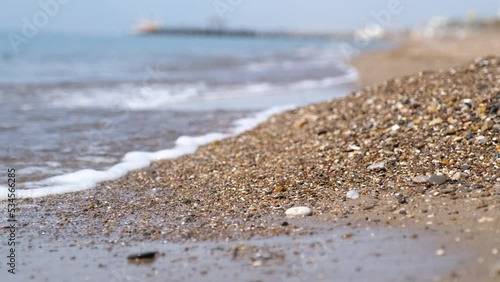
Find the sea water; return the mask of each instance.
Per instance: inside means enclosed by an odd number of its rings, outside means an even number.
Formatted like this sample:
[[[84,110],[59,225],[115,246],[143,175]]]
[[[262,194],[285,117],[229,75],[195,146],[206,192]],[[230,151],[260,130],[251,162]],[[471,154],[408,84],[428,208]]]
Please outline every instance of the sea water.
[[[16,168],[18,197],[41,196],[91,188],[101,181],[116,179],[133,170],[148,166],[153,161],[171,158],[194,152],[198,146],[250,129],[270,116],[288,109],[341,96],[357,88],[357,72],[346,64],[346,55],[342,50],[348,43],[329,40],[181,37],[125,35],[119,36],[101,36],[54,34],[41,34],[20,46],[16,53],[7,39],[7,33],[0,33],[0,163],[2,168]],[[0,199],[6,199],[6,186],[0,183]]]

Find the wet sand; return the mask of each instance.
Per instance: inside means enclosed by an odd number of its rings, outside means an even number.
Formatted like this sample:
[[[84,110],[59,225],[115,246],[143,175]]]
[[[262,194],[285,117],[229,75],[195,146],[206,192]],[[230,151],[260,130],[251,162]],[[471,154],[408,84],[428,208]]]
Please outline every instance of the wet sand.
[[[172,160],[154,163],[150,168],[133,172],[118,181],[103,183],[92,190],[65,195],[19,201],[22,206],[20,220],[26,225],[19,229],[21,245],[18,281],[37,280],[57,274],[56,280],[85,281],[86,274],[91,281],[102,277],[119,281],[162,281],[167,277],[180,280],[230,281],[236,279],[243,281],[498,281],[500,274],[500,145],[500,58],[490,57],[439,72],[428,71],[384,82],[350,94],[344,98],[302,108],[278,115],[249,132],[204,146],[195,154]],[[375,81],[410,71],[431,68],[432,55],[427,64],[407,66],[415,54],[401,49],[366,55],[363,62],[372,62],[367,71],[354,61],[365,81]],[[126,256],[141,250],[156,251],[160,254],[152,264],[137,265],[127,263]],[[285,210],[294,206],[307,206],[313,209],[313,216],[297,219],[285,218]],[[325,247],[326,258],[319,253],[307,260],[318,240]],[[356,200],[345,197],[351,189],[361,194]],[[375,72],[389,56],[398,59]],[[300,265],[298,275],[294,274],[294,265]],[[426,50],[426,44],[411,47]]]
[[[86,246],[85,239],[81,238],[81,243],[63,241],[46,243],[39,245],[32,243],[30,249],[22,248],[20,272],[15,278],[7,281],[229,281],[343,281],[454,281],[448,277],[453,270],[464,266],[469,255],[456,244],[448,246],[445,256],[438,256],[434,254],[440,247],[439,234],[429,232],[425,234],[417,230],[380,227],[331,226],[328,222],[313,222],[295,219],[288,222],[296,228],[307,228],[314,224],[316,231],[306,236],[282,236],[226,242],[191,242],[177,243],[150,241],[132,241],[123,245],[114,243]],[[155,259],[142,263],[125,259],[131,254],[151,251],[158,252]],[[41,241],[50,234],[37,234],[33,241]],[[317,226],[322,226],[322,230],[318,230]]]

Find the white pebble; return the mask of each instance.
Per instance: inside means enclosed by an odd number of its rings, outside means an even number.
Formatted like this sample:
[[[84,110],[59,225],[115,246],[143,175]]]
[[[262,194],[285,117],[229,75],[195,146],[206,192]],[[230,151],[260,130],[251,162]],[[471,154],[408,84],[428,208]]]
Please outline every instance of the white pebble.
[[[355,200],[359,198],[360,196],[359,192],[355,190],[351,190],[347,192],[346,196],[347,198]]]
[[[462,176],[461,172],[457,172],[453,174],[452,178],[453,180],[457,180],[457,181],[461,179],[462,177]]]
[[[286,210],[285,213],[287,217],[299,217],[308,216],[312,215],[313,212],[311,208],[303,206],[299,206],[297,207],[293,207]]]
[[[385,163],[383,160],[382,162],[374,163],[369,166],[368,165],[368,170],[385,170]]]
[[[417,183],[427,183],[430,177],[428,176],[422,175],[418,175],[420,176],[416,176],[412,178],[412,182]]]

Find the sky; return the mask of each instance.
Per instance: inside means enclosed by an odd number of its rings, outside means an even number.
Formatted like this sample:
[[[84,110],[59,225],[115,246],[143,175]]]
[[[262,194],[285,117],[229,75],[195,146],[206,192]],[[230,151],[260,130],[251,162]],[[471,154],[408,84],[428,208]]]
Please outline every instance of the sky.
[[[397,4],[397,13],[391,13],[389,18],[379,18],[390,27],[401,27],[424,23],[434,16],[465,17],[472,9],[480,16],[497,16],[500,10],[500,0],[361,0],[342,1],[338,0],[141,0],[79,0],[2,0],[2,10],[0,10],[0,30],[20,31],[27,22],[35,22],[38,16],[39,23],[43,23],[43,31],[56,32],[103,34],[128,33],[140,19],[154,19],[166,26],[202,26],[207,24],[210,18],[219,15],[229,27],[246,27],[262,29],[340,30],[361,28],[371,21],[377,19],[377,15],[388,15],[383,11],[389,11],[389,6]],[[41,13],[45,13],[48,16],[44,19]]]

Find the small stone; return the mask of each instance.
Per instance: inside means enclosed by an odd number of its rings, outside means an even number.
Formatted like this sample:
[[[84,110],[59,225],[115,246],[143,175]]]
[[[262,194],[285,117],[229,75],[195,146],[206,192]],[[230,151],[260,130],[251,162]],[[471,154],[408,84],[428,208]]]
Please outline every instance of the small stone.
[[[317,131],[317,134],[318,136],[323,135],[327,133],[327,130],[325,129],[321,129]]]
[[[385,163],[383,160],[382,162],[374,163],[368,166],[368,170],[377,170],[375,171],[381,170],[385,170]]]
[[[133,254],[128,256],[127,259],[129,263],[141,264],[146,263],[151,263],[159,256],[159,252],[143,252],[145,253],[141,253]]]
[[[468,170],[472,167],[469,165],[462,165],[460,168],[462,171]]]
[[[492,120],[488,118],[489,119],[486,119],[481,129],[484,132],[489,130],[493,128],[494,124],[493,120]]]
[[[478,221],[478,223],[486,223],[493,222],[494,220],[494,218],[490,217],[481,217]]]
[[[359,198],[360,196],[359,192],[355,190],[351,190],[347,192],[346,197],[350,199],[355,200]]]
[[[500,108],[500,103],[497,103],[493,104],[488,112],[490,114],[495,114],[499,112]]]
[[[474,138],[474,133],[472,132],[467,132],[464,136],[465,139],[468,140],[472,140],[470,139]]]
[[[343,239],[349,239],[353,237],[355,235],[352,233],[345,233],[347,234],[342,234],[341,237]]]
[[[294,207],[290,208],[285,211],[286,216],[291,217],[298,217],[311,216],[313,212],[311,208],[303,206],[297,206],[299,207]]]
[[[461,172],[457,172],[453,174],[452,177],[453,180],[457,180],[457,181],[461,179],[462,176]]]
[[[445,254],[445,253],[444,249],[441,248],[437,250],[436,253],[437,256],[444,256]]]
[[[395,196],[399,204],[405,204],[407,201],[406,197],[404,195],[397,193]]]
[[[296,121],[293,125],[294,128],[299,129],[303,127],[307,122],[307,120],[303,119]]]
[[[429,126],[432,126],[437,125],[443,123],[443,120],[441,118],[437,118],[429,122]]]
[[[489,140],[489,138],[484,136],[479,136],[475,138],[475,143],[479,145],[483,145],[487,143]]]
[[[412,182],[417,183],[427,183],[429,180],[429,176],[423,175],[418,175],[420,176],[416,176],[412,178]]]
[[[349,145],[347,148],[346,152],[347,150],[347,152],[358,151],[361,149],[359,146],[353,145]]]
[[[446,183],[449,179],[447,177],[440,175],[431,175],[428,180],[428,182],[434,185],[440,185]]]
[[[252,264],[252,266],[257,267],[261,266],[263,265],[263,261],[261,260],[255,260]]]
[[[456,133],[457,132],[455,128],[454,127],[450,127],[445,131],[445,135],[452,135]]]
[[[468,107],[468,108],[472,108],[474,104],[474,101],[471,99],[464,99],[463,101],[464,105]]]

